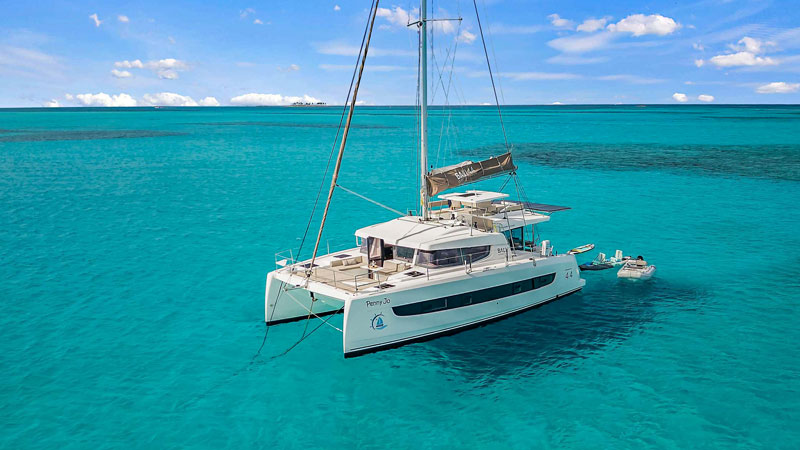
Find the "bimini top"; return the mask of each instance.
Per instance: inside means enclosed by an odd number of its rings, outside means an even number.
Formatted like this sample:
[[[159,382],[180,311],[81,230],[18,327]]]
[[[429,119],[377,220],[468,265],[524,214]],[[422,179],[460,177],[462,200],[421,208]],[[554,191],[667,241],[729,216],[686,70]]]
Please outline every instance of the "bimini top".
[[[502,234],[483,232],[465,225],[446,225],[435,222],[422,222],[418,217],[410,216],[395,219],[356,230],[355,235],[363,239],[370,237],[383,239],[386,244],[425,250],[435,250],[489,245],[504,245],[508,242]]]

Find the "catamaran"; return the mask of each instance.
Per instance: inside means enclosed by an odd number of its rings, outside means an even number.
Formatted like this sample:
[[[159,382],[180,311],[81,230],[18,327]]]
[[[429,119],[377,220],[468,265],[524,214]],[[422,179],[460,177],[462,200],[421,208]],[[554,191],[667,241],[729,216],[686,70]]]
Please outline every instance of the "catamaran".
[[[355,230],[356,247],[318,256],[320,241],[337,179],[374,24],[378,2],[374,1],[357,66],[358,77],[349,99],[349,108],[323,216],[311,258],[300,260],[292,252],[276,254],[276,269],[267,275],[265,298],[265,320],[268,326],[299,320],[329,320],[328,315],[343,313],[343,352],[345,357],[352,357],[458,332],[517,314],[579,291],[585,285],[573,254],[557,254],[548,240],[541,240],[536,233],[536,225],[549,221],[552,213],[569,208],[528,202],[524,199],[511,199],[509,194],[475,189],[458,192],[446,192],[464,185],[498,176],[517,177],[511,152],[476,162],[471,161],[431,170],[427,161],[427,31],[426,0],[422,0],[417,25],[419,33],[420,195],[421,211],[404,214],[394,219]]]

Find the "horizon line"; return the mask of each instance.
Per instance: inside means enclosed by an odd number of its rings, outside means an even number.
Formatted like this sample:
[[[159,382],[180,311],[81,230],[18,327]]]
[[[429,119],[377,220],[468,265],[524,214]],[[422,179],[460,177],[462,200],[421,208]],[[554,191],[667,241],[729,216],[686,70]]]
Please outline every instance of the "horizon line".
[[[291,105],[230,105],[208,106],[172,106],[162,105],[140,106],[60,106],[56,107],[38,106],[1,106],[0,110],[18,110],[22,109],[33,110],[83,110],[87,109],[104,110],[138,110],[161,109],[208,109],[231,108],[272,108],[305,109],[340,108],[347,105],[329,104],[325,105],[305,105],[301,106]],[[511,104],[499,105],[500,108],[513,107],[548,106],[552,107],[575,106],[698,106],[800,106],[800,103],[562,103],[558,104],[548,103],[532,103],[528,104]],[[443,108],[475,107],[498,108],[497,104],[475,104],[453,105],[429,104],[428,107]],[[415,108],[419,105],[407,104],[375,104],[373,105],[356,105],[360,108],[392,107]]]

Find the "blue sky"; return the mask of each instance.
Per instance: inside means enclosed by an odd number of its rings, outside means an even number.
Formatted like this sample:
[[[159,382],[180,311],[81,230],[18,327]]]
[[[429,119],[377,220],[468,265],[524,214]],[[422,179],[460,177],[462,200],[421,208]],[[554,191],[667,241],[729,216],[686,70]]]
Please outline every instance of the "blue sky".
[[[0,107],[35,106],[226,105],[285,104],[300,99],[342,104],[369,6],[368,1],[227,1],[223,2],[155,1],[0,1]],[[478,0],[504,104],[601,103],[800,103],[800,9],[791,1],[704,0],[691,2],[659,1],[560,1]],[[445,102],[438,73],[443,72],[451,104],[479,104],[493,101],[471,0],[438,0],[429,5],[429,15],[445,18],[462,17],[464,21],[435,23],[431,63],[432,103]],[[381,4],[360,98],[366,104],[414,104],[417,33],[404,25],[415,16],[419,2],[386,2]],[[446,56],[455,52],[455,63]]]

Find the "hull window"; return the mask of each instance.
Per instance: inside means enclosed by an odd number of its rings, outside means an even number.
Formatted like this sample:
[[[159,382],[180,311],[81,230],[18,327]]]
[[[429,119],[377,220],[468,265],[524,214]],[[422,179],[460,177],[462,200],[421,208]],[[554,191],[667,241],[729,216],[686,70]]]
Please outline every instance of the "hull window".
[[[392,307],[394,314],[398,316],[409,316],[429,313],[448,309],[452,309],[491,301],[534,290],[552,284],[555,279],[556,273],[549,274],[521,281],[461,294],[457,294],[430,300]]]

